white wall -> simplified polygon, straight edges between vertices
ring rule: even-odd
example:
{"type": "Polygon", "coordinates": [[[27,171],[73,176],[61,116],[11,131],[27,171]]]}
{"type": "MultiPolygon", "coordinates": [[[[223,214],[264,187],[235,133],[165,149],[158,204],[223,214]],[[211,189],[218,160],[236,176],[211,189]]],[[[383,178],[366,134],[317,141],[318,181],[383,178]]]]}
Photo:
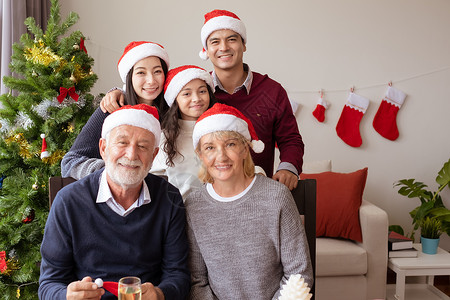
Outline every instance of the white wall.
{"type": "MultiPolygon", "coordinates": [[[[398,195],[393,183],[402,178],[415,178],[428,184],[434,191],[437,187],[435,178],[439,169],[450,156],[450,34],[450,0],[366,0],[319,0],[315,1],[297,0],[266,1],[256,0],[245,1],[229,0],[224,3],[210,1],[86,0],[61,0],[61,12],[64,17],[71,10],[81,15],[76,27],[88,37],[87,50],[95,59],[94,70],[100,78],[94,89],[94,93],[106,92],[110,87],[122,85],[115,66],[125,46],[131,40],[151,40],[163,44],[169,52],[172,67],[184,64],[196,64],[211,70],[211,64],[200,60],[197,53],[201,49],[200,34],[204,13],[216,8],[234,11],[246,24],[248,33],[247,53],[244,58],[253,70],[268,74],[283,84],[293,100],[301,105],[296,114],[300,131],[306,145],[305,160],[333,159],[333,171],[348,172],[368,166],[369,174],[364,197],[388,212],[390,224],[399,224],[408,230],[412,229],[408,212],[418,205],[418,199],[406,199],[398,195]],[[351,86],[355,86],[355,93],[370,99],[370,105],[360,125],[363,144],[360,148],[351,148],[336,136],[335,127],[351,86]],[[394,86],[409,95],[396,118],[401,136],[393,142],[383,138],[372,128],[372,121],[390,80],[394,86]],[[321,88],[325,91],[325,98],[332,104],[327,111],[325,123],[319,123],[312,115],[321,88]]],[[[444,236],[441,245],[450,251],[450,237],[444,236]]],[[[450,208],[450,193],[448,188],[444,194],[446,204],[450,208]]]]}

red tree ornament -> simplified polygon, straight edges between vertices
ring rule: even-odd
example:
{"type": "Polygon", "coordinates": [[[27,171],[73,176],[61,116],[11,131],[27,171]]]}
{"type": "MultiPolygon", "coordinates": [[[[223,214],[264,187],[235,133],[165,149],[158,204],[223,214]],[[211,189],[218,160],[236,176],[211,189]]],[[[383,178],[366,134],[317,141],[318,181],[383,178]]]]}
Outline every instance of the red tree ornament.
{"type": "Polygon", "coordinates": [[[0,251],[0,272],[3,274],[7,269],[6,256],[6,252],[4,251],[0,251]]]}
{"type": "Polygon", "coordinates": [[[22,223],[26,224],[30,223],[34,220],[35,216],[35,211],[32,209],[30,212],[30,213],[26,218],[22,220],[22,223]]]}

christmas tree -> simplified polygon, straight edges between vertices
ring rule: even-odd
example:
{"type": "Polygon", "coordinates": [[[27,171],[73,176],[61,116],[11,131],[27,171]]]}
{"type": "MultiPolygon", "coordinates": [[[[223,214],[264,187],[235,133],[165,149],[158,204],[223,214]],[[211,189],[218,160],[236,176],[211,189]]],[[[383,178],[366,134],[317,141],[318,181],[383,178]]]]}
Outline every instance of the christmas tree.
{"type": "Polygon", "coordinates": [[[26,19],[25,23],[29,32],[21,36],[20,42],[13,45],[12,61],[10,65],[13,76],[3,78],[5,86],[11,89],[9,93],[0,96],[0,100],[3,106],[0,110],[0,254],[0,291],[1,299],[37,299],[40,258],[40,247],[49,210],[48,197],[48,177],[60,175],[60,161],[94,110],[93,102],[94,96],[88,93],[98,78],[92,71],[93,60],[87,53],[84,43],[85,38],[79,30],[68,34],[69,28],[77,22],[80,17],[75,13],[70,13],[65,21],[61,21],[59,4],[57,0],[52,0],[50,15],[45,32],[37,26],[33,18],[26,19]]]}

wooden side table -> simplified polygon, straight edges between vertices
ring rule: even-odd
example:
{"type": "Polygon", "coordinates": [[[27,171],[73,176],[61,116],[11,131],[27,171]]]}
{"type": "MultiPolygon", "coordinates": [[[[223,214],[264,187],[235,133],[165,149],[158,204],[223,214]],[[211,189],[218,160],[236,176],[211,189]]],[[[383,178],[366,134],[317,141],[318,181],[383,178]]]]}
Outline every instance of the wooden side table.
{"type": "Polygon", "coordinates": [[[421,244],[415,244],[413,245],[419,252],[417,258],[390,258],[388,262],[388,267],[396,273],[396,279],[395,292],[392,299],[392,290],[388,288],[387,294],[389,299],[405,300],[422,299],[450,299],[450,298],[433,286],[435,275],[450,275],[450,253],[440,248],[438,250],[437,254],[433,255],[430,255],[422,253],[421,244]],[[427,284],[405,284],[405,280],[407,276],[427,276],[427,284]],[[406,299],[404,294],[408,294],[406,299]]]}

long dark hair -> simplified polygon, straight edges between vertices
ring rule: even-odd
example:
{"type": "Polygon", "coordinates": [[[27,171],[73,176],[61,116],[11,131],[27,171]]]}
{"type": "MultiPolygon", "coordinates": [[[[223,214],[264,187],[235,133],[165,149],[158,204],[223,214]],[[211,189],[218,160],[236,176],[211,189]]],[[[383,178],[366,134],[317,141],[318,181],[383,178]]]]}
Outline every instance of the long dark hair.
{"type": "MultiPolygon", "coordinates": [[[[167,112],[161,124],[166,139],[162,148],[162,149],[167,155],[166,164],[170,167],[174,167],[174,160],[177,155],[183,156],[177,149],[177,139],[180,133],[180,126],[178,120],[181,119],[181,113],[177,101],[175,100],[167,112]]],[[[210,99],[208,109],[210,108],[217,102],[213,92],[208,84],[207,86],[208,93],[210,99]]]]}
{"type": "MultiPolygon", "coordinates": [[[[125,103],[129,105],[135,105],[139,104],[138,96],[134,90],[132,83],[132,74],[134,70],[134,65],[128,73],[126,79],[125,103]]],[[[164,93],[163,91],[152,101],[152,106],[155,106],[158,110],[160,123],[162,121],[169,108],[169,107],[164,99],[164,93]]],[[[167,65],[163,59],[159,58],[163,71],[165,78],[167,77],[168,69],[167,65]]]]}

